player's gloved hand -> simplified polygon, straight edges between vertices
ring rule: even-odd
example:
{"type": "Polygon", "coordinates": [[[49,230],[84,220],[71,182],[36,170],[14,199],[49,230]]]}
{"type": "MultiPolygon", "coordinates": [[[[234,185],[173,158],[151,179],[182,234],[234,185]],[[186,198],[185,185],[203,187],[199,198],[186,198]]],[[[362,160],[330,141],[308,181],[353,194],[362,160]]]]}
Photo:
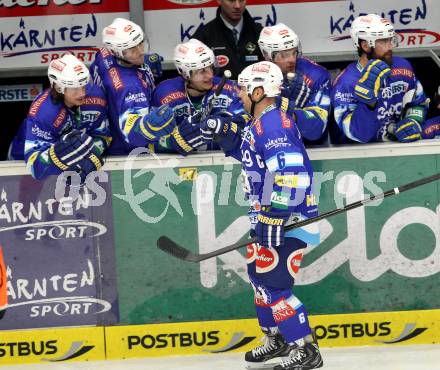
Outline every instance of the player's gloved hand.
{"type": "Polygon", "coordinates": [[[399,142],[410,142],[422,139],[422,129],[420,124],[415,120],[411,118],[405,118],[400,121],[396,123],[394,134],[399,142]]]}
{"type": "Polygon", "coordinates": [[[150,68],[154,76],[154,77],[159,78],[162,76],[162,63],[164,59],[162,56],[156,53],[152,53],[150,54],[146,54],[144,57],[144,61],[150,68]]]}
{"type": "Polygon", "coordinates": [[[258,221],[255,228],[255,234],[257,238],[259,244],[266,247],[273,247],[280,246],[284,244],[284,225],[288,219],[290,215],[288,212],[270,211],[260,211],[257,218],[258,221]]]}
{"type": "Polygon", "coordinates": [[[176,123],[174,116],[174,110],[165,104],[159,107],[152,107],[149,113],[144,116],[140,122],[140,126],[142,134],[149,140],[153,141],[157,141],[160,137],[168,135],[175,129],[176,123]]]}
{"type": "Polygon", "coordinates": [[[358,81],[355,87],[354,91],[357,96],[359,100],[371,106],[375,104],[377,100],[380,88],[384,86],[386,79],[391,75],[391,70],[389,66],[383,61],[379,59],[373,59],[368,62],[363,71],[363,75],[358,81]]]}
{"type": "Polygon", "coordinates": [[[243,118],[240,116],[233,116],[231,113],[223,112],[219,114],[205,118],[200,124],[200,132],[205,141],[209,142],[215,140],[222,148],[226,152],[227,152],[237,147],[241,140],[241,129],[243,118]],[[237,125],[235,121],[240,122],[237,125]]]}
{"type": "Polygon", "coordinates": [[[287,80],[287,86],[288,92],[287,96],[290,101],[294,103],[295,108],[303,108],[306,104],[311,93],[311,89],[308,86],[304,79],[302,74],[296,73],[292,80],[287,80]]]}
{"type": "Polygon", "coordinates": [[[173,149],[179,153],[185,156],[192,151],[198,147],[204,144],[204,140],[200,133],[200,122],[201,114],[197,113],[192,116],[186,117],[174,130],[171,135],[170,139],[170,143],[173,149]]]}
{"type": "Polygon", "coordinates": [[[229,113],[225,112],[217,115],[208,116],[200,122],[200,131],[203,138],[207,141],[212,141],[215,135],[220,136],[225,136],[228,131],[232,130],[236,133],[238,129],[237,126],[233,121],[233,115],[229,113]]]}
{"type": "Polygon", "coordinates": [[[99,170],[103,165],[104,161],[102,156],[97,149],[93,148],[89,155],[80,162],[78,166],[78,173],[80,174],[81,180],[81,184],[84,184],[88,174],[92,173],[91,172],[99,170]]]}
{"type": "Polygon", "coordinates": [[[440,136],[440,116],[429,119],[427,120],[426,120],[422,127],[422,139],[432,139],[436,137],[440,136]]]}
{"type": "Polygon", "coordinates": [[[88,135],[76,130],[73,130],[68,133],[63,135],[60,139],[49,148],[49,154],[50,158],[56,167],[63,171],[72,170],[77,170],[78,163],[84,159],[91,151],[93,146],[93,139],[88,135]]]}

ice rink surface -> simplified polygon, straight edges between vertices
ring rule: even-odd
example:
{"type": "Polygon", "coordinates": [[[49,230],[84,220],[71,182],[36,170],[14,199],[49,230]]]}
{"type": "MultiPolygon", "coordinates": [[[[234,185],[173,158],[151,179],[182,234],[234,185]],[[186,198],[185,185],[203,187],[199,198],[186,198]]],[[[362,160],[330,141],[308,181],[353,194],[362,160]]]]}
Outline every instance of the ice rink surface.
{"type": "MultiPolygon", "coordinates": [[[[323,370],[440,370],[440,345],[414,345],[410,346],[402,346],[386,347],[382,346],[368,347],[323,348],[321,351],[324,359],[324,365],[323,370]]],[[[150,370],[244,370],[244,353],[235,353],[233,354],[216,354],[204,356],[191,356],[160,358],[154,358],[133,360],[86,362],[51,363],[28,365],[19,365],[0,367],[0,369],[21,370],[150,370]]]]}

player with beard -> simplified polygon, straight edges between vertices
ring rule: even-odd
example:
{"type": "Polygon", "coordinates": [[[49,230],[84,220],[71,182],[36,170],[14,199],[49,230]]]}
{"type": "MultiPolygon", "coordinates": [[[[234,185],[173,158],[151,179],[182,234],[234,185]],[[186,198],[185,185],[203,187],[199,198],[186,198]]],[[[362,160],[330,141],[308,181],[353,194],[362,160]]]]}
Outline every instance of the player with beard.
{"type": "Polygon", "coordinates": [[[359,59],[352,63],[339,74],[334,83],[331,95],[334,109],[334,117],[337,125],[333,125],[330,129],[331,139],[335,143],[360,142],[364,143],[386,141],[392,140],[402,142],[409,142],[421,139],[422,125],[424,121],[429,100],[427,98],[419,81],[416,77],[410,63],[404,58],[393,56],[393,49],[397,44],[394,28],[390,22],[375,14],[357,17],[353,22],[351,28],[351,37],[358,51],[359,59]]]}
{"type": "Polygon", "coordinates": [[[302,56],[300,40],[296,33],[282,22],[275,25],[263,28],[258,41],[259,46],[266,60],[274,62],[282,71],[284,78],[280,105],[283,110],[286,106],[287,112],[293,114],[305,144],[322,144],[326,138],[326,130],[330,107],[330,74],[325,68],[302,56]]]}

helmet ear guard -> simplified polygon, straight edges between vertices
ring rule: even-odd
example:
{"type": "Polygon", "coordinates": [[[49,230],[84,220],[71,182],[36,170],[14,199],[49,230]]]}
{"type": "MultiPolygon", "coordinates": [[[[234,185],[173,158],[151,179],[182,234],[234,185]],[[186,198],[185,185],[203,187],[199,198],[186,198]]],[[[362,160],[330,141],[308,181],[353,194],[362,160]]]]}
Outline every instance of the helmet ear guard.
{"type": "Polygon", "coordinates": [[[143,30],[135,23],[123,18],[115,18],[111,24],[103,29],[102,36],[104,46],[115,54],[118,58],[124,59],[123,51],[136,46],[144,42],[145,44],[145,50],[148,51],[149,47],[148,40],[145,39],[143,30]]]}
{"type": "Polygon", "coordinates": [[[299,38],[295,32],[283,23],[279,23],[273,26],[264,27],[261,32],[258,40],[258,44],[262,53],[267,60],[273,61],[274,56],[275,52],[292,49],[297,49],[298,53],[301,54],[301,46],[299,38]]]}
{"type": "Polygon", "coordinates": [[[87,85],[90,79],[90,74],[88,68],[79,60],[74,55],[68,54],[60,58],[52,60],[49,65],[48,72],[48,76],[51,86],[59,93],[64,94],[66,88],[78,88],[87,85]]]}

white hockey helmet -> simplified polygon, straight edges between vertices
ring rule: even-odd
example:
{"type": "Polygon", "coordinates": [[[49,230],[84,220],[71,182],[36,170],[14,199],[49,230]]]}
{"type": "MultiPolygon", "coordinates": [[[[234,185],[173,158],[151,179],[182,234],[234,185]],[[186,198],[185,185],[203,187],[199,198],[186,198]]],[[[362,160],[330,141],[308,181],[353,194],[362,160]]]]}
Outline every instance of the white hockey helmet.
{"type": "Polygon", "coordinates": [[[174,61],[177,71],[186,79],[190,79],[190,72],[208,67],[214,65],[215,59],[214,53],[210,48],[200,41],[196,39],[190,39],[188,42],[176,45],[174,52],[174,61]]]}
{"type": "Polygon", "coordinates": [[[70,54],[66,54],[60,58],[52,60],[49,65],[48,72],[48,76],[51,86],[58,92],[64,94],[66,88],[76,88],[85,86],[89,82],[90,76],[88,68],[79,60],[75,56],[70,54]]]}
{"type": "Polygon", "coordinates": [[[255,88],[262,87],[267,97],[274,97],[280,95],[283,82],[283,75],[281,69],[274,63],[267,61],[262,61],[248,66],[238,75],[238,86],[245,87],[248,94],[252,94],[255,88]]]}
{"type": "MultiPolygon", "coordinates": [[[[103,43],[107,49],[111,50],[117,57],[124,58],[123,51],[129,49],[138,45],[144,41],[144,32],[140,26],[124,18],[115,18],[111,24],[103,29],[102,33],[103,43]]],[[[148,49],[148,43],[146,46],[146,52],[148,49]]]]}
{"type": "Polygon", "coordinates": [[[274,56],[274,52],[296,48],[300,53],[300,42],[299,38],[295,32],[289,27],[282,23],[278,23],[277,25],[264,27],[261,32],[258,41],[259,46],[265,58],[272,61],[274,56]]]}
{"type": "Polygon", "coordinates": [[[395,33],[393,25],[387,20],[383,18],[376,14],[369,14],[364,16],[360,16],[354,20],[351,26],[350,34],[353,41],[356,47],[359,47],[359,39],[367,41],[368,45],[371,47],[375,47],[376,40],[380,39],[395,38],[395,33]]]}

